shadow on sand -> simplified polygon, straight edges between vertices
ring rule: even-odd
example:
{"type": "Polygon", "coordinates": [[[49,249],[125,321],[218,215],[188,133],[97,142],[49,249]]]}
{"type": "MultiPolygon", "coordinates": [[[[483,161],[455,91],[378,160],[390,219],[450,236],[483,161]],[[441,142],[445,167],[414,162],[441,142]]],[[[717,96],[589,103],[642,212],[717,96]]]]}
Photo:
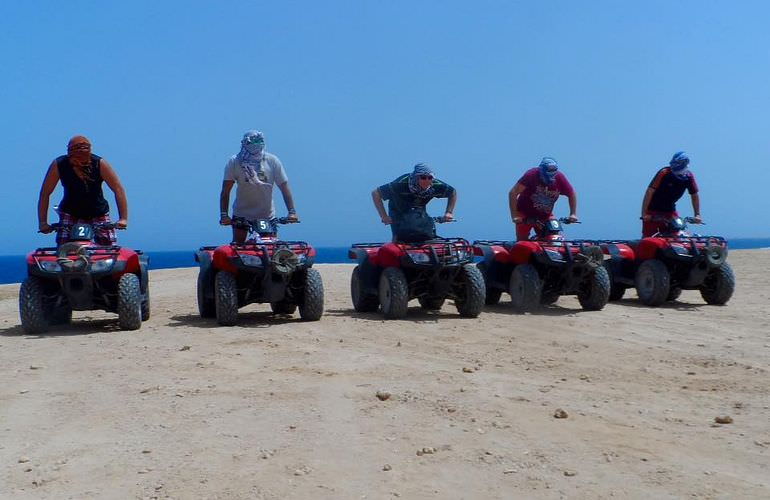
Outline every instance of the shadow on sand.
{"type": "Polygon", "coordinates": [[[54,325],[50,326],[47,332],[41,334],[27,335],[19,324],[11,327],[0,330],[0,336],[8,337],[21,336],[31,339],[40,339],[52,337],[56,337],[79,336],[93,334],[110,334],[121,330],[119,326],[117,318],[73,320],[70,324],[54,325]]]}
{"type": "MultiPolygon", "coordinates": [[[[228,328],[267,328],[274,325],[303,322],[297,313],[290,315],[280,315],[269,312],[259,311],[261,312],[247,312],[239,313],[237,322],[235,326],[228,328]]],[[[205,329],[210,329],[222,327],[215,318],[203,318],[196,314],[188,314],[186,315],[177,315],[169,317],[172,321],[165,326],[172,327],[189,327],[205,329]]]]}

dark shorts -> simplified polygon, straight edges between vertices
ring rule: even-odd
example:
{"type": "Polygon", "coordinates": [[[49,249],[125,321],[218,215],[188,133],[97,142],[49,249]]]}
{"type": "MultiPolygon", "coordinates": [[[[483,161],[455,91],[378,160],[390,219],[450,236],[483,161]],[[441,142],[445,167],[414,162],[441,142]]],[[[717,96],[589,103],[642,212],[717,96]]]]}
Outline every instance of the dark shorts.
{"type": "MultiPolygon", "coordinates": [[[[58,230],[56,240],[57,246],[69,240],[71,225],[79,223],[85,224],[106,223],[111,222],[109,214],[92,218],[78,218],[60,211],[59,216],[60,216],[59,223],[65,226],[58,230]]],[[[94,241],[99,245],[114,245],[117,241],[114,229],[95,228],[94,233],[94,241]]]]}

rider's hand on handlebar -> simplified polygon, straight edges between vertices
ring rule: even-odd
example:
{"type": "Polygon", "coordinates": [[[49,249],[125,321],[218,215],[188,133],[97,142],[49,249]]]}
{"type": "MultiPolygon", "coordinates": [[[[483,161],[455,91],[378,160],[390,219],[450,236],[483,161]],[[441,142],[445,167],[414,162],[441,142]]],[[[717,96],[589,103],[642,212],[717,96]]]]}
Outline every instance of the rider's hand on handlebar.
{"type": "Polygon", "coordinates": [[[694,215],[692,218],[692,219],[691,223],[696,224],[703,224],[703,221],[700,215],[694,215]]]}
{"type": "Polygon", "coordinates": [[[231,225],[232,223],[232,221],[229,216],[225,215],[221,215],[219,223],[221,224],[219,225],[231,225]]]}
{"type": "Polygon", "coordinates": [[[40,223],[39,226],[39,232],[44,234],[48,234],[52,232],[53,232],[53,228],[47,223],[40,223]]]}
{"type": "Polygon", "coordinates": [[[579,221],[577,216],[574,214],[570,214],[567,218],[570,223],[576,223],[579,221]]]}
{"type": "Polygon", "coordinates": [[[296,212],[289,212],[286,218],[285,218],[287,223],[290,223],[299,222],[299,218],[296,212]]]}
{"type": "Polygon", "coordinates": [[[392,220],[390,216],[385,215],[385,216],[382,217],[381,220],[383,224],[388,225],[392,224],[392,220]]]}
{"type": "Polygon", "coordinates": [[[523,218],[519,216],[515,216],[517,217],[513,217],[512,220],[514,224],[520,224],[523,222],[523,218]]]}
{"type": "Polygon", "coordinates": [[[452,212],[445,212],[444,216],[443,217],[444,222],[452,222],[454,219],[452,212]]]}
{"type": "Polygon", "coordinates": [[[127,219],[119,219],[115,224],[116,229],[126,229],[127,227],[127,219]]]}
{"type": "Polygon", "coordinates": [[[641,219],[642,220],[646,222],[650,221],[652,218],[653,217],[649,214],[645,214],[640,217],[641,219]]]}

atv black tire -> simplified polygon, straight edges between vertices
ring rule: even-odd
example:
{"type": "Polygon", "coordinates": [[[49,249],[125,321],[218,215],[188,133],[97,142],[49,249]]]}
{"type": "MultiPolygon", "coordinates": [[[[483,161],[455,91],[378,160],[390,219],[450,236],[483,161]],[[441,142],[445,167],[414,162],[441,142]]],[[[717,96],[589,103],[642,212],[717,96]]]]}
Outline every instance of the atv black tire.
{"type": "Polygon", "coordinates": [[[50,323],[50,319],[45,307],[43,284],[42,280],[33,276],[29,276],[22,284],[19,291],[19,308],[21,323],[22,327],[27,334],[38,334],[43,333],[47,330],[50,323]]]}
{"type": "Polygon", "coordinates": [[[682,292],[682,288],[674,286],[675,287],[670,287],[668,297],[667,295],[666,301],[674,301],[678,299],[682,292]]]}
{"type": "Polygon", "coordinates": [[[461,317],[475,318],[479,316],[482,310],[486,300],[486,291],[484,279],[482,274],[477,267],[471,264],[465,264],[460,270],[458,274],[458,280],[460,284],[458,295],[455,301],[455,305],[461,317]]]}
{"type": "Polygon", "coordinates": [[[610,278],[604,266],[597,266],[592,273],[588,275],[584,281],[580,284],[577,296],[580,304],[584,310],[593,311],[602,310],[608,301],[611,287],[610,282],[610,278]]]}
{"type": "Polygon", "coordinates": [[[216,317],[216,307],[214,299],[205,299],[205,291],[206,283],[201,273],[199,273],[197,281],[197,300],[199,315],[203,318],[212,318],[216,317]]]}
{"type": "Polygon", "coordinates": [[[218,324],[225,326],[233,326],[237,323],[238,311],[238,297],[236,280],[234,275],[227,271],[220,271],[216,274],[215,281],[215,312],[218,324]]]}
{"type": "Polygon", "coordinates": [[[322,279],[320,274],[317,270],[310,268],[306,272],[304,287],[302,298],[299,304],[299,312],[302,319],[306,321],[317,321],[322,317],[324,310],[324,289],[322,279]]]}
{"type": "Polygon", "coordinates": [[[128,273],[121,276],[118,283],[118,297],[117,304],[118,320],[120,328],[124,330],[136,330],[141,327],[142,319],[142,298],[139,278],[134,274],[128,273]]]}
{"type": "Polygon", "coordinates": [[[512,305],[516,311],[523,312],[533,311],[537,309],[540,304],[542,289],[542,282],[535,267],[530,264],[521,264],[516,266],[511,274],[509,285],[509,290],[512,305]]]}
{"type": "Polygon", "coordinates": [[[357,265],[354,269],[351,278],[351,294],[354,310],[358,312],[373,312],[377,310],[379,306],[379,299],[377,295],[367,294],[364,293],[364,284],[362,283],[361,276],[360,266],[357,265]]]}
{"type": "Polygon", "coordinates": [[[610,285],[609,301],[616,301],[622,299],[625,294],[627,287],[621,284],[615,282],[614,276],[609,264],[609,261],[604,261],[604,267],[609,277],[610,285]]]}
{"type": "Polygon", "coordinates": [[[386,319],[397,319],[405,317],[407,312],[409,297],[408,283],[402,270],[395,267],[389,267],[384,269],[380,276],[379,285],[379,301],[381,304],[383,314],[386,319]]]}
{"type": "Polygon", "coordinates": [[[441,309],[445,301],[445,297],[430,297],[425,296],[417,298],[422,309],[436,311],[441,309]]]}
{"type": "Polygon", "coordinates": [[[727,303],[733,294],[735,286],[735,278],[730,265],[726,261],[718,267],[713,269],[709,272],[700,288],[701,295],[708,304],[715,305],[723,305],[727,303]]]}
{"type": "Polygon", "coordinates": [[[297,304],[286,299],[275,302],[270,302],[271,309],[274,314],[287,315],[292,315],[297,309],[297,304]]]}
{"type": "Polygon", "coordinates": [[[651,259],[643,262],[639,267],[635,276],[635,283],[638,296],[643,303],[649,306],[658,306],[664,303],[670,292],[670,274],[668,269],[662,261],[655,259],[651,259]]]}
{"type": "Polygon", "coordinates": [[[151,307],[149,287],[148,285],[145,296],[141,304],[141,319],[143,322],[148,320],[151,315],[151,307]]]}
{"type": "Polygon", "coordinates": [[[484,262],[480,262],[476,265],[478,269],[481,273],[485,283],[485,305],[495,305],[499,303],[502,294],[502,290],[491,288],[487,286],[489,279],[487,272],[486,265],[484,262]]]}

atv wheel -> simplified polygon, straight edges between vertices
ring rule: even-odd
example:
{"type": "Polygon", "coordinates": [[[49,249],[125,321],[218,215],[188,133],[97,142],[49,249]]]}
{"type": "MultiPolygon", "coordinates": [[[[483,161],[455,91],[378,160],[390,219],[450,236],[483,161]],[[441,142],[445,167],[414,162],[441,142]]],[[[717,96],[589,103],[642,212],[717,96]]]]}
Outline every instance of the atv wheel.
{"type": "Polygon", "coordinates": [[[321,275],[316,269],[309,268],[306,272],[303,294],[302,299],[299,305],[299,312],[302,319],[306,321],[316,321],[320,319],[323,314],[324,308],[324,290],[321,275]]]}
{"type": "Polygon", "coordinates": [[[682,292],[682,288],[678,287],[670,287],[668,297],[667,295],[666,301],[674,301],[678,299],[682,292]]]}
{"type": "Polygon", "coordinates": [[[139,278],[134,274],[129,273],[122,275],[118,283],[118,294],[117,309],[120,328],[124,330],[136,330],[141,327],[142,317],[142,301],[139,278]]]}
{"type": "Polygon", "coordinates": [[[595,311],[603,309],[608,301],[611,287],[609,275],[603,266],[597,266],[591,274],[580,284],[577,296],[580,303],[584,310],[595,311]]]}
{"type": "Polygon", "coordinates": [[[141,319],[143,322],[149,320],[151,313],[150,302],[150,298],[149,285],[145,294],[144,301],[143,299],[141,306],[141,319]]]}
{"type": "Polygon", "coordinates": [[[730,265],[726,261],[718,267],[710,271],[706,277],[703,284],[700,288],[701,295],[708,304],[717,305],[722,305],[727,303],[730,299],[734,291],[735,283],[735,278],[730,265]]]}
{"type": "Polygon", "coordinates": [[[638,269],[635,276],[635,283],[639,299],[645,304],[651,306],[657,306],[662,304],[668,296],[670,289],[670,274],[667,267],[662,261],[656,259],[652,259],[643,262],[638,269]]]}
{"type": "Polygon", "coordinates": [[[389,267],[384,269],[380,276],[379,285],[379,300],[382,306],[382,311],[386,319],[396,319],[406,317],[409,297],[408,284],[405,275],[401,269],[394,267],[389,267]]]}
{"type": "Polygon", "coordinates": [[[38,334],[46,331],[49,325],[49,319],[45,309],[45,304],[43,294],[43,281],[36,277],[30,275],[22,284],[19,291],[19,309],[22,328],[29,334],[38,334]]]}
{"type": "Polygon", "coordinates": [[[205,296],[205,292],[206,282],[201,274],[199,273],[197,281],[197,300],[199,315],[203,318],[212,318],[216,316],[216,307],[214,299],[207,299],[205,296]]]}
{"type": "Polygon", "coordinates": [[[511,275],[509,288],[509,292],[511,296],[511,302],[515,310],[522,312],[533,311],[539,306],[542,289],[542,282],[535,267],[530,264],[520,264],[515,267],[511,275]]]}
{"type": "Polygon", "coordinates": [[[622,299],[626,291],[626,287],[622,284],[616,283],[608,261],[604,261],[604,267],[609,277],[610,285],[609,301],[616,301],[622,299]]]}
{"type": "Polygon", "coordinates": [[[478,317],[482,310],[486,299],[486,290],[483,276],[479,269],[471,264],[464,264],[458,275],[458,280],[460,284],[459,292],[455,300],[455,304],[460,315],[464,317],[468,317],[473,318],[478,317]]]}
{"type": "Polygon", "coordinates": [[[236,280],[234,275],[227,271],[220,271],[216,274],[215,281],[215,312],[218,324],[225,326],[232,326],[236,324],[238,315],[238,297],[236,280]]]}
{"type": "Polygon", "coordinates": [[[543,305],[549,305],[553,304],[559,300],[560,294],[557,292],[550,292],[546,293],[541,293],[540,303],[543,305]]]}
{"type": "Polygon", "coordinates": [[[487,275],[487,267],[484,262],[480,262],[476,265],[478,269],[481,273],[485,283],[485,305],[495,305],[499,303],[502,294],[502,290],[490,288],[487,285],[489,278],[487,275]]]}
{"type": "Polygon", "coordinates": [[[377,295],[367,294],[364,293],[364,284],[362,283],[360,266],[356,266],[351,276],[351,294],[354,310],[358,312],[371,312],[376,311],[379,306],[379,299],[377,295]]]}
{"type": "Polygon", "coordinates": [[[295,312],[297,308],[296,304],[285,299],[275,302],[270,302],[271,309],[274,314],[291,315],[295,312]]]}
{"type": "Polygon", "coordinates": [[[425,296],[417,298],[422,309],[428,310],[432,310],[436,311],[441,309],[446,299],[442,297],[429,297],[425,296]]]}

